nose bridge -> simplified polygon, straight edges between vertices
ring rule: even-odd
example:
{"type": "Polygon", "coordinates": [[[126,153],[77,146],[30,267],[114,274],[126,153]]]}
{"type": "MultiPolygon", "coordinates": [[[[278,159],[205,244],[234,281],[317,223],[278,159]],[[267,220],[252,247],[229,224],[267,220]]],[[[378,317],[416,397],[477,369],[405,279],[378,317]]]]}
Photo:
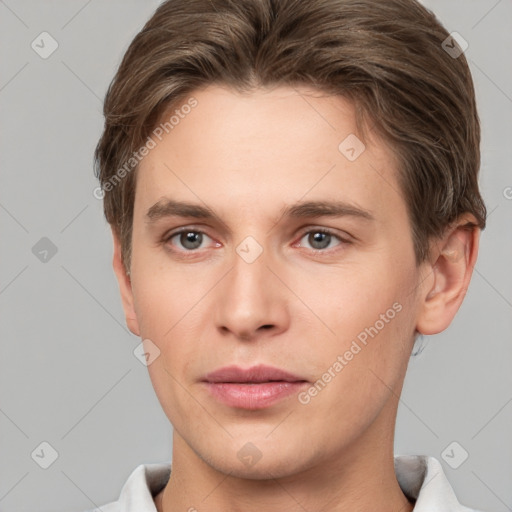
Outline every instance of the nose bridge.
{"type": "Polygon", "coordinates": [[[285,296],[273,280],[273,276],[267,265],[271,265],[271,257],[270,250],[265,248],[253,236],[248,236],[236,246],[233,254],[231,270],[226,276],[217,298],[217,313],[216,320],[218,327],[224,331],[228,330],[238,337],[243,338],[252,338],[260,327],[267,329],[271,326],[276,330],[284,328],[287,324],[285,296]]]}
{"type": "Polygon", "coordinates": [[[263,305],[268,302],[268,295],[269,289],[264,287],[263,284],[268,281],[268,274],[270,273],[267,267],[269,257],[268,250],[264,250],[262,245],[257,242],[255,238],[251,237],[246,237],[235,249],[235,253],[233,256],[233,269],[230,273],[228,292],[229,296],[226,298],[234,302],[240,311],[247,309],[246,314],[258,310],[263,311],[263,305]]]}

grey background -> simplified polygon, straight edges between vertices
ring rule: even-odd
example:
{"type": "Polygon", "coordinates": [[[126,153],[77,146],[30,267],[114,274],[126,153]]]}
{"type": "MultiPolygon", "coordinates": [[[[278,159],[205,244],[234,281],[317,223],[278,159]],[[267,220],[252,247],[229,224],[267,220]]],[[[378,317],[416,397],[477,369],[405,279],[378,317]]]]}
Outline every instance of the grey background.
{"type": "MultiPolygon", "coordinates": [[[[102,128],[101,100],[126,47],[159,2],[139,0],[0,0],[0,105],[1,127],[0,150],[1,185],[0,304],[1,317],[0,374],[0,512],[81,511],[116,499],[128,475],[138,464],[170,460],[172,430],[155,396],[146,369],[132,353],[140,341],[127,331],[111,265],[112,251],[109,228],[103,218],[101,202],[92,195],[97,184],[92,171],[92,153],[102,128]],[[45,60],[30,47],[43,30],[49,32],[60,46],[45,60]],[[59,454],[48,470],[39,466],[51,452],[39,444],[46,440],[59,454]],[[58,252],[53,253],[43,237],[49,238],[58,252]]],[[[481,187],[489,210],[488,227],[482,235],[480,255],[468,295],[453,325],[445,332],[428,340],[425,350],[411,361],[399,411],[395,453],[431,454],[440,460],[462,503],[493,512],[512,510],[512,271],[512,233],[510,222],[512,211],[512,65],[512,1],[430,0],[425,4],[433,9],[449,31],[458,31],[470,45],[466,51],[475,80],[483,131],[481,187]],[[456,440],[451,459],[443,459],[442,452],[456,440]],[[470,456],[456,469],[449,467],[464,457],[464,449],[470,456]]]]}

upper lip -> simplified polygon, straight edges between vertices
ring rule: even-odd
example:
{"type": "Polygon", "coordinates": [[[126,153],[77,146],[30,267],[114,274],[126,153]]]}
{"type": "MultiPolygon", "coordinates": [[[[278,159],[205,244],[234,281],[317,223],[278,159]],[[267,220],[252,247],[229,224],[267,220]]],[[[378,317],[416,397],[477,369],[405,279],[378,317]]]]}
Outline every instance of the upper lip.
{"type": "Polygon", "coordinates": [[[210,383],[261,383],[275,381],[298,382],[304,382],[307,380],[281,369],[264,365],[257,365],[245,369],[235,366],[224,367],[207,374],[203,380],[210,383]]]}

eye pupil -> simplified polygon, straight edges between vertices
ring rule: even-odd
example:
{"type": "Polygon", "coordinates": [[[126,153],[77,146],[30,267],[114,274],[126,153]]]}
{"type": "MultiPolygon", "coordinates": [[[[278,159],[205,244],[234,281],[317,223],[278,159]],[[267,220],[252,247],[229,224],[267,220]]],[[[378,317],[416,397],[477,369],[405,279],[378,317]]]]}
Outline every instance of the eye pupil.
{"type": "Polygon", "coordinates": [[[201,246],[202,240],[202,234],[195,232],[183,232],[180,237],[180,242],[185,248],[190,249],[195,249],[201,246]]]}
{"type": "Polygon", "coordinates": [[[310,233],[309,238],[309,242],[313,248],[318,249],[323,249],[329,246],[331,239],[331,235],[327,233],[319,232],[313,232],[315,233],[310,233]]]}

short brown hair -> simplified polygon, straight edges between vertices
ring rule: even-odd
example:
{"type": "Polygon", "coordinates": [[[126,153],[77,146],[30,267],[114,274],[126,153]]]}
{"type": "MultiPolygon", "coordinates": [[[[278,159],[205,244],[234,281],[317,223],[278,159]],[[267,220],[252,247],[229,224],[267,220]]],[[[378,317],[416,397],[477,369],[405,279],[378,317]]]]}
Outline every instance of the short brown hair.
{"type": "Polygon", "coordinates": [[[105,192],[104,209],[106,218],[120,238],[125,269],[130,270],[131,242],[137,163],[132,157],[172,105],[176,105],[198,88],[220,83],[239,91],[249,91],[257,87],[288,85],[306,85],[347,98],[355,104],[359,120],[364,120],[393,150],[399,161],[398,178],[409,213],[417,264],[426,259],[431,238],[440,236],[446,228],[462,214],[468,212],[475,215],[477,227],[485,228],[486,209],[478,189],[478,172],[480,165],[480,128],[470,70],[463,54],[456,58],[444,50],[442,43],[450,36],[433,14],[415,0],[170,0],[162,3],[130,45],[108,90],[104,105],[105,127],[95,153],[96,173],[105,192]],[[122,179],[113,182],[123,167],[122,179]]]}

